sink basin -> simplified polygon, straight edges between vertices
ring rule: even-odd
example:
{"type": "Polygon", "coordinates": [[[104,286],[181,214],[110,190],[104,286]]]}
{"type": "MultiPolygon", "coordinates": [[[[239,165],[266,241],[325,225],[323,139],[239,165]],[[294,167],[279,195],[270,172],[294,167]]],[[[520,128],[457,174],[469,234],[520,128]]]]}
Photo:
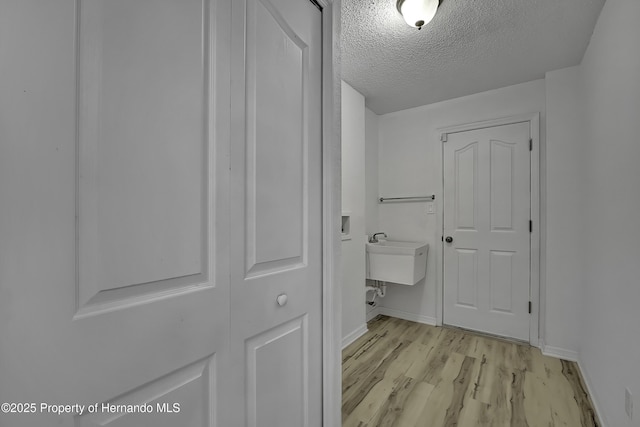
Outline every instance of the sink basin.
{"type": "Polygon", "coordinates": [[[383,240],[377,243],[366,243],[367,259],[367,279],[390,282],[407,285],[414,285],[425,277],[426,273],[426,262],[428,250],[428,244],[424,242],[416,242],[383,240]]]}
{"type": "Polygon", "coordinates": [[[367,243],[367,251],[371,253],[380,253],[406,255],[416,255],[419,251],[427,250],[429,244],[422,242],[394,241],[386,240],[382,240],[377,243],[367,243]]]}

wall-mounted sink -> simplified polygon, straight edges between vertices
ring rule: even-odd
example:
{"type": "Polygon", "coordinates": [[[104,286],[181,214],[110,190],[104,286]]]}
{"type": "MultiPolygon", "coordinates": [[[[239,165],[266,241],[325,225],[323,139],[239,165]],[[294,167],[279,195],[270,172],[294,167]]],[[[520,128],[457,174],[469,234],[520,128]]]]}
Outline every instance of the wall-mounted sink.
{"type": "Polygon", "coordinates": [[[428,244],[424,242],[412,242],[402,241],[382,240],[377,243],[366,243],[367,259],[367,279],[391,282],[408,285],[414,285],[425,277],[426,273],[426,262],[428,250],[428,244]]]}

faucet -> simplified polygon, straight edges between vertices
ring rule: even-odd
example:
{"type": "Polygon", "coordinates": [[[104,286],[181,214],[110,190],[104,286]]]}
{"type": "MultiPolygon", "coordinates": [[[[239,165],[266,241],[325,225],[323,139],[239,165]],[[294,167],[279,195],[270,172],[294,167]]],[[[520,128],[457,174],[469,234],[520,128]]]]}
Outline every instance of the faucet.
{"type": "Polygon", "coordinates": [[[369,242],[370,243],[378,243],[379,241],[377,237],[379,235],[383,235],[385,239],[387,236],[385,232],[377,232],[370,237],[369,242]]]}

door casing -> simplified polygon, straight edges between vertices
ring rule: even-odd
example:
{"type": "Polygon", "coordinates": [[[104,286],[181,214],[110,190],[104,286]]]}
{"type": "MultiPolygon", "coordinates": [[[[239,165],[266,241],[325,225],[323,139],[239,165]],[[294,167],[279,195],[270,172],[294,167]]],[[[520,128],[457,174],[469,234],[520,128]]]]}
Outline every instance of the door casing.
{"type": "Polygon", "coordinates": [[[337,427],[342,425],[341,412],[342,399],[341,380],[341,302],[340,279],[341,239],[340,235],[341,219],[341,104],[340,53],[338,45],[340,38],[342,0],[313,0],[322,7],[322,123],[322,275],[322,366],[323,370],[322,411],[324,427],[337,427]]]}
{"type": "Polygon", "coordinates": [[[539,112],[517,115],[491,120],[470,123],[439,128],[435,137],[438,142],[439,158],[437,175],[440,181],[437,187],[439,194],[436,195],[436,200],[440,200],[437,206],[435,242],[436,268],[436,324],[442,327],[444,315],[444,277],[443,273],[444,265],[444,257],[442,237],[444,232],[444,209],[442,201],[444,197],[444,172],[443,167],[444,157],[443,140],[449,134],[517,123],[528,122],[530,126],[530,133],[533,144],[530,159],[531,182],[530,187],[531,219],[533,226],[530,242],[530,300],[532,305],[529,329],[529,342],[532,346],[539,347],[540,291],[540,188],[539,181],[540,163],[539,159],[540,151],[539,112]]]}

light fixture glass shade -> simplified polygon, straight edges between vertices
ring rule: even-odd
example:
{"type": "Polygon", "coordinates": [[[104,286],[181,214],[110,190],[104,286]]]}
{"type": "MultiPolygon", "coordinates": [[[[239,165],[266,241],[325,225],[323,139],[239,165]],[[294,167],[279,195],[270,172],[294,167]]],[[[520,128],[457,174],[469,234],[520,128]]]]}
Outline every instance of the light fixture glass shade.
{"type": "Polygon", "coordinates": [[[432,20],[436,13],[439,4],[439,0],[397,0],[397,7],[407,24],[416,28],[420,28],[432,20]]]}

